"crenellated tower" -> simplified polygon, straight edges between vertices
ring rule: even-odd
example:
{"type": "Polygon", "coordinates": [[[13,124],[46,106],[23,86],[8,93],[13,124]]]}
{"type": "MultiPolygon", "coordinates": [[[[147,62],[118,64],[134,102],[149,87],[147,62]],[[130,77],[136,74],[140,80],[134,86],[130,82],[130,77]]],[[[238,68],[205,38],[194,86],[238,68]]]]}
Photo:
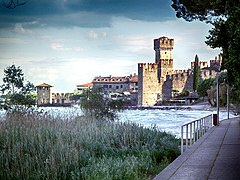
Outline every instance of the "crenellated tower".
{"type": "Polygon", "coordinates": [[[161,87],[162,81],[159,82],[158,75],[158,64],[154,63],[147,63],[149,64],[143,63],[138,63],[138,105],[141,106],[152,106],[158,102],[158,98],[159,100],[161,97],[162,90],[161,87]]]}
{"type": "Polygon", "coordinates": [[[155,63],[158,64],[158,76],[159,82],[163,77],[165,81],[166,79],[166,75],[171,75],[173,72],[173,63],[172,54],[174,43],[174,39],[171,39],[167,37],[161,37],[157,39],[154,39],[155,60],[155,63]]]}

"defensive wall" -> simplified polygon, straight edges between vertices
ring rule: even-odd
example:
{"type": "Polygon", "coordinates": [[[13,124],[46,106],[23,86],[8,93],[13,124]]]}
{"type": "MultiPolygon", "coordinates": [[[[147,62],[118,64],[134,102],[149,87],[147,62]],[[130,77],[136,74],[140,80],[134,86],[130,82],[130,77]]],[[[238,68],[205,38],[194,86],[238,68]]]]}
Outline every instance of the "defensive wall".
{"type": "MultiPolygon", "coordinates": [[[[178,92],[180,93],[186,90],[193,91],[193,69],[195,62],[191,62],[191,69],[179,70],[174,70],[173,68],[172,49],[173,51],[174,40],[166,37],[161,37],[158,39],[154,39],[155,63],[138,63],[138,106],[151,106],[155,105],[159,101],[167,100],[173,97],[173,92],[178,92]]],[[[215,77],[217,72],[218,72],[222,61],[220,54],[217,60],[217,56],[214,60],[210,60],[210,68],[207,61],[200,61],[199,64],[200,69],[199,78],[203,80],[211,77],[215,77]]]]}

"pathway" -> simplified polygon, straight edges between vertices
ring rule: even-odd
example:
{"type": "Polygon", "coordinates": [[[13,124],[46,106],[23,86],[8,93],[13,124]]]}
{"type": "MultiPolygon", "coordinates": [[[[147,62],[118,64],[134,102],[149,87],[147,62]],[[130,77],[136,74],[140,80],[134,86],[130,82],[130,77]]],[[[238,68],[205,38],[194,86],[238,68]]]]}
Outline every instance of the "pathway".
{"type": "Polygon", "coordinates": [[[195,179],[204,180],[240,180],[240,118],[230,118],[232,119],[221,121],[220,125],[212,128],[201,138],[192,146],[188,149],[172,163],[168,166],[158,175],[153,179],[158,180],[197,180],[195,179]]]}

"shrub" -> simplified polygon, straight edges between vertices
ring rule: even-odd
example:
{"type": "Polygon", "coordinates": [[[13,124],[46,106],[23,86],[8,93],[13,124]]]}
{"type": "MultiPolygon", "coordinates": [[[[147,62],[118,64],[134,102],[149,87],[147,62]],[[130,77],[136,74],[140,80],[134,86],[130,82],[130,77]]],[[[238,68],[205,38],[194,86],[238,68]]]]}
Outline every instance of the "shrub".
{"type": "Polygon", "coordinates": [[[178,145],[179,141],[173,136],[167,133],[158,131],[155,127],[149,129],[130,123],[117,123],[106,121],[94,121],[81,117],[66,121],[60,118],[52,117],[46,114],[41,115],[21,113],[10,113],[0,121],[0,179],[146,179],[151,178],[158,173],[179,155],[178,145]]]}
{"type": "Polygon", "coordinates": [[[122,110],[123,108],[123,101],[121,100],[111,100],[110,98],[104,97],[104,95],[101,89],[93,89],[91,90],[87,90],[83,92],[82,97],[80,101],[80,106],[85,115],[89,116],[98,120],[113,120],[117,118],[117,112],[122,110]]]}

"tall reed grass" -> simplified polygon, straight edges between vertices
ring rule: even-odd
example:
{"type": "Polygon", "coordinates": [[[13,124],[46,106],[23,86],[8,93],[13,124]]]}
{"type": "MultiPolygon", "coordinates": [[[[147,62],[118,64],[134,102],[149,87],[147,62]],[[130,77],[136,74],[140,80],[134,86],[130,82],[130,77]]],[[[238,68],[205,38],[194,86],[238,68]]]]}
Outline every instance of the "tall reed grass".
{"type": "Polygon", "coordinates": [[[155,127],[148,129],[132,123],[104,122],[95,121],[85,117],[73,117],[68,119],[60,117],[55,117],[44,115],[13,113],[5,116],[0,120],[0,179],[132,179],[151,179],[179,155],[178,145],[179,141],[173,136],[164,132],[159,132],[155,127]]]}

